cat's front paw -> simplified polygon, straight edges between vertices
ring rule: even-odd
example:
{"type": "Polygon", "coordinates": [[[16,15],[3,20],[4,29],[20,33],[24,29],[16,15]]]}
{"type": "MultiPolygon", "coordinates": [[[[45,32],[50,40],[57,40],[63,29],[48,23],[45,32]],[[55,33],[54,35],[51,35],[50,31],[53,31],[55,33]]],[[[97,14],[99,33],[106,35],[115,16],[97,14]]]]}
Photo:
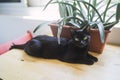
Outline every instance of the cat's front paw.
{"type": "Polygon", "coordinates": [[[79,61],[81,64],[93,65],[94,63],[95,62],[91,59],[86,58],[88,59],[83,59],[79,61]]]}
{"type": "Polygon", "coordinates": [[[90,59],[89,58],[86,62],[87,65],[93,65],[94,63],[94,61],[90,59]]]}
{"type": "Polygon", "coordinates": [[[88,56],[88,58],[93,60],[95,62],[99,61],[97,60],[99,59],[95,57],[90,54],[88,54],[87,58],[88,56]]]}
{"type": "Polygon", "coordinates": [[[98,61],[98,58],[94,57],[91,59],[96,62],[98,61]]]}

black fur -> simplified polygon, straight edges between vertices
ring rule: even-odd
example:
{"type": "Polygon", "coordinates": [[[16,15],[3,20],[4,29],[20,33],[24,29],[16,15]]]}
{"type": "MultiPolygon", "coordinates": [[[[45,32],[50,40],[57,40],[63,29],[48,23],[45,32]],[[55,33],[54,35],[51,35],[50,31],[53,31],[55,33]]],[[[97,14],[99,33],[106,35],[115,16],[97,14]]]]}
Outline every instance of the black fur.
{"type": "Polygon", "coordinates": [[[61,42],[62,43],[58,44],[58,41],[56,37],[53,37],[44,35],[40,35],[33,38],[25,44],[21,45],[16,45],[14,44],[10,49],[16,48],[19,49],[24,49],[24,50],[28,55],[32,56],[45,58],[50,59],[57,59],[65,62],[74,63],[78,63],[91,65],[95,62],[99,60],[95,57],[94,57],[88,53],[89,47],[90,36],[88,32],[85,29],[84,31],[78,30],[72,30],[71,33],[72,39],[69,40],[65,38],[61,38],[61,42]]]}

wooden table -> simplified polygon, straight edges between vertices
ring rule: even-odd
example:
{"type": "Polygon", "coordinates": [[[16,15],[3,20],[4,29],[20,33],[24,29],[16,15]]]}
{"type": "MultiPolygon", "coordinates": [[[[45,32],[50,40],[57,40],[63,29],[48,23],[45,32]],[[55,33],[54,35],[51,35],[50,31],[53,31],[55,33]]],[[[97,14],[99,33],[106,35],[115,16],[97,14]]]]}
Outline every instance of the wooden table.
{"type": "Polygon", "coordinates": [[[53,60],[37,58],[31,57],[26,54],[23,50],[14,49],[0,56],[0,78],[2,78],[4,80],[120,80],[120,48],[119,46],[109,45],[107,44],[102,54],[92,53],[91,54],[98,57],[99,61],[93,65],[76,64],[72,64],[63,62],[57,60],[53,60]]]}

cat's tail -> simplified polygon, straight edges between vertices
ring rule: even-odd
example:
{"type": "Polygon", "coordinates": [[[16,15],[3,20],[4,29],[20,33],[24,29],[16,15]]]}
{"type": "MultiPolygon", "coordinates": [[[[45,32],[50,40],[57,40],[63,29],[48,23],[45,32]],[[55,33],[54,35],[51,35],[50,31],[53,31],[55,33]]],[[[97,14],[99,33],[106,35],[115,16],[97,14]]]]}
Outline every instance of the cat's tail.
{"type": "Polygon", "coordinates": [[[13,44],[9,49],[9,50],[14,49],[24,49],[25,45],[26,44],[23,44],[17,45],[13,43],[13,44]]]}

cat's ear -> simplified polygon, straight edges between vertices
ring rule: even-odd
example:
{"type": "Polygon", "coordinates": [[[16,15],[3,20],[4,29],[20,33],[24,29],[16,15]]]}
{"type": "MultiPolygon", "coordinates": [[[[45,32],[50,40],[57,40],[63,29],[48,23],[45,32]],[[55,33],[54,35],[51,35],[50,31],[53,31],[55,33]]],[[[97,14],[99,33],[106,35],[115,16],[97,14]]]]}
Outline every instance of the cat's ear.
{"type": "Polygon", "coordinates": [[[76,34],[76,30],[72,29],[70,29],[71,36],[72,36],[76,34]]]}
{"type": "Polygon", "coordinates": [[[90,31],[90,27],[88,26],[87,26],[82,30],[85,32],[89,32],[90,31]]]}

